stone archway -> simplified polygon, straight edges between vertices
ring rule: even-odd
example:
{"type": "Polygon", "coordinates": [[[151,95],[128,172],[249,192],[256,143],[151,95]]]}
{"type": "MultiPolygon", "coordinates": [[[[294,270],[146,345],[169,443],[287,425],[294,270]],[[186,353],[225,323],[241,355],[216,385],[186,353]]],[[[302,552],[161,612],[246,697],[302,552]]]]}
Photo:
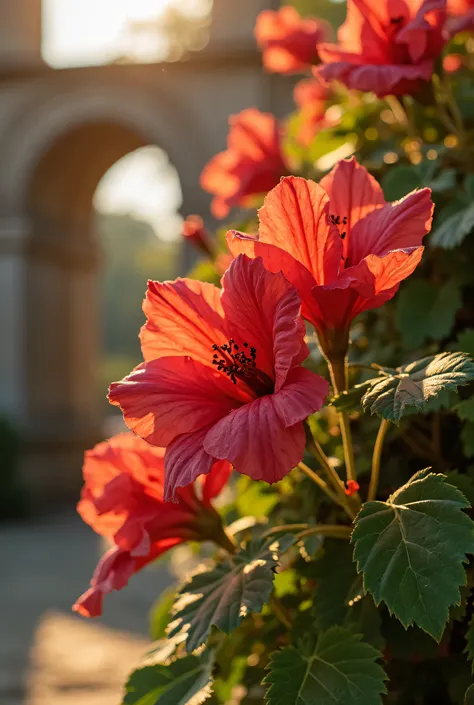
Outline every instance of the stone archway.
{"type": "MultiPolygon", "coordinates": [[[[175,133],[171,147],[154,126],[154,135],[144,124],[151,125],[150,116],[134,125],[125,109],[118,118],[113,110],[96,109],[84,115],[84,105],[70,118],[45,129],[42,141],[30,133],[30,147],[17,150],[14,171],[15,192],[7,199],[10,206],[16,200],[22,223],[22,326],[20,344],[16,351],[23,358],[19,368],[21,379],[21,424],[24,430],[27,451],[23,465],[24,479],[35,501],[41,503],[76,496],[81,482],[80,470],[84,449],[99,441],[102,431],[101,406],[96,379],[99,353],[98,286],[99,248],[94,236],[93,197],[99,181],[111,166],[127,154],[151,143],[163,148],[173,157],[176,145],[183,147],[185,140],[175,133]]],[[[186,192],[183,184],[184,208],[186,208],[186,192]]]]}

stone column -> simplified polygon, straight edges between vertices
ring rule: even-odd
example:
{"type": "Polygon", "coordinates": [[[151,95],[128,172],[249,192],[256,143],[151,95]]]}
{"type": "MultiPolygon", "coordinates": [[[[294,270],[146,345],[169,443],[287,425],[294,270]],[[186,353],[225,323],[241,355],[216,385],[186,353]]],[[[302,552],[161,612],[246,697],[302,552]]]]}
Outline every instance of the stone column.
{"type": "Polygon", "coordinates": [[[28,234],[28,225],[24,219],[12,217],[0,218],[0,414],[6,416],[19,424],[24,424],[26,420],[27,408],[25,369],[25,294],[26,274],[25,251],[28,234]]]}
{"type": "Polygon", "coordinates": [[[82,482],[81,470],[84,450],[91,447],[102,437],[101,409],[97,381],[99,362],[98,337],[99,333],[98,266],[97,246],[86,226],[77,233],[71,225],[43,219],[35,218],[28,247],[26,314],[23,319],[26,330],[27,409],[26,450],[23,466],[23,478],[34,504],[42,506],[68,500],[77,500],[82,482]]]}

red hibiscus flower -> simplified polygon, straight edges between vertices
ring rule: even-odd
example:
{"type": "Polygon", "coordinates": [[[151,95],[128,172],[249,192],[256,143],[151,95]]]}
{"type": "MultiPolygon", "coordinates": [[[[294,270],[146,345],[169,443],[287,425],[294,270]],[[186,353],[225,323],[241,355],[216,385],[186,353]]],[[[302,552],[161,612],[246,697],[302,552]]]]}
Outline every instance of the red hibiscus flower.
{"type": "Polygon", "coordinates": [[[210,236],[205,227],[203,219],[198,215],[192,215],[188,216],[183,223],[181,233],[183,238],[188,242],[208,256],[213,258],[212,245],[210,240],[210,236]]]}
{"type": "Polygon", "coordinates": [[[448,19],[447,26],[448,32],[451,37],[458,33],[464,31],[474,29],[474,0],[447,0],[448,19]]]}
{"type": "Polygon", "coordinates": [[[255,28],[255,35],[259,46],[263,53],[263,59],[264,67],[269,71],[285,74],[299,72],[318,61],[318,44],[328,38],[330,29],[327,22],[311,18],[303,19],[293,6],[284,6],[279,11],[265,10],[259,14],[255,28]]]}
{"type": "Polygon", "coordinates": [[[422,256],[421,238],[430,230],[433,207],[429,189],[416,190],[395,204],[386,203],[380,186],[354,158],[340,163],[318,184],[302,178],[288,177],[269,193],[259,213],[260,225],[258,238],[233,231],[228,232],[228,246],[235,256],[240,253],[262,257],[266,268],[272,271],[281,271],[297,289],[302,299],[302,313],[316,328],[322,349],[329,359],[343,359],[347,351],[349,328],[352,320],[363,311],[378,307],[394,296],[401,281],[414,271],[422,256]]]}
{"type": "Polygon", "coordinates": [[[281,147],[281,129],[275,117],[268,113],[263,113],[254,108],[250,108],[235,116],[231,116],[229,120],[230,127],[227,150],[216,155],[205,167],[201,175],[201,186],[205,190],[215,195],[210,209],[216,218],[225,218],[233,206],[251,206],[252,197],[268,192],[288,170],[283,157],[281,147]]]}
{"type": "Polygon", "coordinates": [[[128,432],[116,436],[86,452],[83,471],[85,483],[78,507],[79,514],[96,532],[114,542],[115,546],[102,557],[93,575],[90,589],[79,598],[73,609],[86,617],[101,615],[104,594],[123,588],[133,574],[171,548],[185,541],[213,540],[230,549],[229,540],[223,530],[219,516],[210,502],[222,489],[229,477],[230,465],[225,462],[217,463],[211,472],[203,479],[200,499],[193,484],[178,492],[179,504],[166,504],[163,500],[164,474],[164,449],[153,447],[128,432]]]}
{"type": "Polygon", "coordinates": [[[237,471],[270,483],[280,480],[302,460],[305,444],[304,419],[321,407],[328,391],[328,382],[300,365],[308,354],[298,294],[281,273],[273,274],[265,269],[260,259],[252,260],[242,256],[234,260],[222,280],[223,290],[210,284],[184,279],[166,283],[150,282],[144,309],[149,320],[140,333],[145,362],[122,381],[111,385],[108,399],[121,407],[127,425],[137,434],[152,444],[166,446],[165,461],[166,472],[164,498],[171,499],[179,487],[188,486],[199,474],[207,474],[217,460],[229,460],[237,471]]]}
{"type": "Polygon", "coordinates": [[[446,0],[380,0],[376,2],[369,0],[348,0],[347,18],[338,32],[339,43],[335,45],[320,45],[319,54],[324,65],[314,70],[327,81],[336,79],[344,83],[348,88],[374,92],[378,96],[412,94],[419,90],[423,81],[429,81],[433,72],[433,60],[439,56],[447,38],[444,28],[446,16],[446,0]]]}
{"type": "Polygon", "coordinates": [[[304,79],[295,86],[294,93],[294,100],[300,110],[300,127],[297,136],[298,141],[303,145],[308,146],[320,130],[325,129],[336,124],[338,120],[330,117],[327,113],[327,101],[330,95],[329,89],[319,81],[315,79],[304,79]]]}

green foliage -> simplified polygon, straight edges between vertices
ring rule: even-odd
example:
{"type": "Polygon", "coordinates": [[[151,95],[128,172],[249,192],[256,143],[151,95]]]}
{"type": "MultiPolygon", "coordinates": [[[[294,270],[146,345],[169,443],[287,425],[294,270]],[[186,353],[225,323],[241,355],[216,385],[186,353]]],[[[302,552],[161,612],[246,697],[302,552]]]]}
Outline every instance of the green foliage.
{"type": "Polygon", "coordinates": [[[470,234],[474,226],[474,203],[465,208],[460,210],[445,220],[433,233],[430,239],[430,244],[445,249],[451,249],[460,245],[468,234],[470,234]]]}
{"type": "Polygon", "coordinates": [[[317,580],[317,587],[313,602],[312,612],[315,626],[319,629],[326,629],[332,626],[342,624],[347,613],[349,591],[357,579],[356,567],[352,559],[352,551],[349,545],[334,540],[325,542],[324,555],[314,565],[312,576],[317,580]]]}
{"type": "Polygon", "coordinates": [[[474,458],[474,422],[468,421],[464,425],[461,434],[461,439],[465,455],[469,458],[474,458]]]}
{"type": "Polygon", "coordinates": [[[460,602],[459,587],[467,582],[463,565],[466,560],[466,554],[474,552],[474,524],[464,512],[470,505],[460,490],[445,482],[445,476],[420,471],[384,502],[369,502],[364,505],[356,520],[352,539],[354,543],[354,558],[364,577],[364,588],[372,594],[378,605],[382,600],[405,627],[415,623],[439,641],[448,618],[449,607],[460,602]]]}
{"type": "Polygon", "coordinates": [[[171,611],[176,595],[176,589],[172,587],[162,593],[151,609],[150,614],[149,625],[150,637],[155,641],[165,638],[167,626],[170,620],[171,611]]]}
{"type": "Polygon", "coordinates": [[[273,587],[274,571],[278,564],[280,554],[289,548],[295,540],[292,536],[286,535],[278,538],[258,539],[251,542],[237,553],[208,570],[200,571],[194,575],[181,591],[173,609],[173,621],[170,625],[169,638],[183,633],[187,635],[186,644],[187,651],[191,652],[206,641],[213,626],[228,634],[238,626],[244,617],[253,612],[260,612],[263,606],[268,600],[273,587]]]}
{"type": "Polygon", "coordinates": [[[474,685],[471,685],[468,689],[465,694],[464,705],[474,705],[474,685]]]}
{"type": "Polygon", "coordinates": [[[385,197],[387,201],[397,201],[413,190],[419,188],[422,184],[419,172],[415,166],[404,165],[400,165],[388,171],[382,181],[382,185],[385,197]]]}
{"type": "Polygon", "coordinates": [[[397,306],[397,325],[402,337],[404,346],[409,349],[418,347],[428,340],[441,340],[449,334],[453,327],[456,313],[461,305],[461,297],[459,289],[455,282],[449,281],[441,287],[429,281],[422,279],[414,279],[404,284],[398,297],[397,306]]]}
{"type": "Polygon", "coordinates": [[[459,335],[457,341],[457,345],[458,349],[469,354],[472,357],[474,357],[474,329],[466,329],[459,335]]]}
{"type": "Polygon", "coordinates": [[[468,629],[466,633],[466,646],[465,651],[469,660],[472,662],[471,669],[472,673],[474,673],[474,618],[472,618],[469,624],[468,629]]]}
{"type": "Polygon", "coordinates": [[[189,655],[181,659],[175,660],[168,664],[160,664],[148,665],[133,672],[126,685],[126,693],[122,705],[201,705],[210,697],[212,690],[212,684],[211,677],[213,665],[213,656],[212,652],[205,651],[201,656],[189,655]]]}
{"type": "Polygon", "coordinates": [[[386,691],[384,683],[386,676],[384,670],[377,662],[382,656],[380,652],[370,645],[361,641],[361,637],[339,627],[334,627],[319,634],[317,639],[308,635],[295,646],[290,646],[272,655],[268,674],[264,680],[270,687],[267,694],[267,702],[271,705],[301,705],[305,703],[323,705],[381,705],[382,701],[381,697],[386,691]]]}
{"type": "Polygon", "coordinates": [[[466,498],[471,506],[474,506],[474,479],[470,475],[461,473],[457,471],[451,471],[446,473],[446,482],[458,488],[466,498]]]}
{"type": "Polygon", "coordinates": [[[472,422],[474,422],[474,397],[463,401],[456,405],[456,410],[460,418],[460,419],[472,422]]]}
{"type": "Polygon", "coordinates": [[[362,398],[362,407],[366,411],[398,424],[403,416],[410,412],[410,406],[420,411],[426,408],[429,401],[441,394],[467,384],[474,378],[474,363],[470,357],[463,353],[441,353],[402,366],[393,371],[385,369],[381,371],[380,376],[364,383],[369,387],[362,398]]]}

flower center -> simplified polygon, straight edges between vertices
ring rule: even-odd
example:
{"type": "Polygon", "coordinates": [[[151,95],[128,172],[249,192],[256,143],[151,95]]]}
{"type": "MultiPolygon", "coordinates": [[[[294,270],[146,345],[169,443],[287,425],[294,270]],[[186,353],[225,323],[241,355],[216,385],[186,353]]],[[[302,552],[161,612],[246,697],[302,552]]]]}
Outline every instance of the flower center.
{"type": "MultiPolygon", "coordinates": [[[[347,226],[348,222],[348,217],[346,216],[342,217],[338,215],[329,215],[330,221],[332,225],[336,226],[339,230],[341,240],[344,240],[347,234],[347,230],[342,230],[342,227],[347,226]]],[[[344,262],[344,267],[348,267],[348,258],[343,255],[341,257],[342,262],[344,262]]]]}
{"type": "Polygon", "coordinates": [[[216,366],[218,371],[222,372],[232,380],[233,384],[237,384],[237,379],[241,380],[259,396],[263,396],[273,392],[274,385],[273,382],[267,374],[258,369],[256,361],[257,355],[257,351],[255,347],[250,347],[246,341],[243,344],[241,349],[232,337],[228,342],[222,345],[213,344],[212,349],[214,351],[212,364],[216,366]]]}
{"type": "Polygon", "coordinates": [[[346,236],[347,232],[345,231],[341,231],[341,226],[346,226],[348,223],[348,217],[346,216],[342,217],[338,215],[330,215],[329,217],[332,225],[334,225],[338,227],[341,239],[343,240],[346,236]]]}

